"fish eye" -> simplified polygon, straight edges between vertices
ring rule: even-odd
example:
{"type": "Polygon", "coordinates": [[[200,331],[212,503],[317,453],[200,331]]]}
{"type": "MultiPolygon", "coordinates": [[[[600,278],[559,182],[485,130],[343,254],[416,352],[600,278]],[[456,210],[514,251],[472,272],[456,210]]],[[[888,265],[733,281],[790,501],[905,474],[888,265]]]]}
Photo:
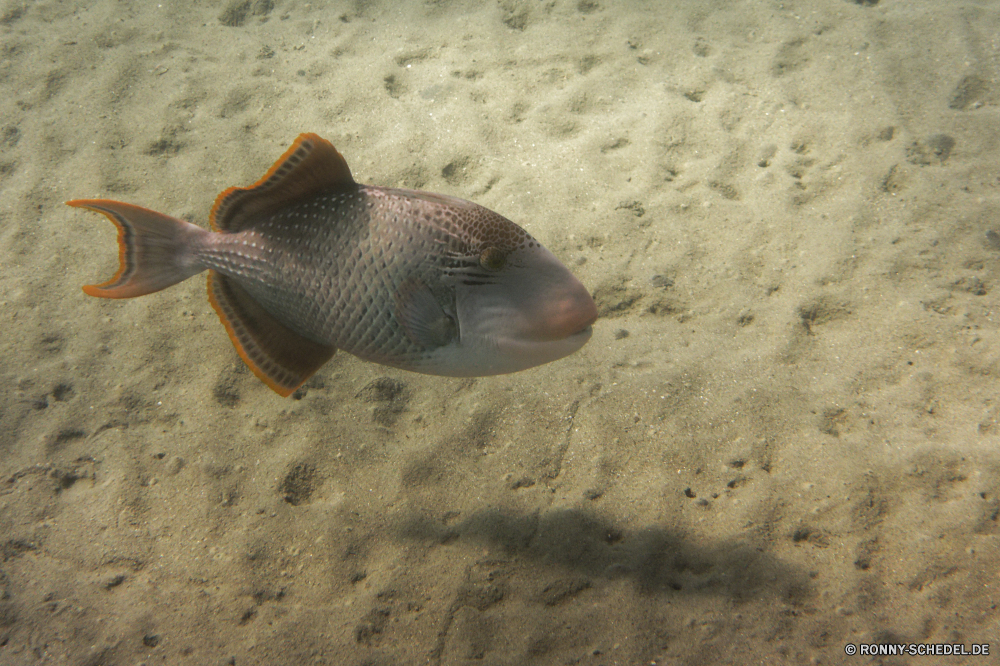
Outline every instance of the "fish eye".
{"type": "Polygon", "coordinates": [[[491,271],[498,271],[505,267],[506,261],[506,254],[498,248],[492,247],[488,247],[480,253],[479,262],[482,268],[491,271]]]}

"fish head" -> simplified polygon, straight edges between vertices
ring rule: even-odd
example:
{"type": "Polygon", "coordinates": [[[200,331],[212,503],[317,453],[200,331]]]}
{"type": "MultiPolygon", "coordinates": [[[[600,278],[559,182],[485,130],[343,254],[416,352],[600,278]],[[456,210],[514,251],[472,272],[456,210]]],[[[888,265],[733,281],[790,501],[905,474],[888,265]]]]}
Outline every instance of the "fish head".
{"type": "Polygon", "coordinates": [[[597,318],[596,305],[586,287],[548,250],[511,222],[503,220],[519,231],[517,243],[496,242],[496,238],[477,244],[471,257],[474,267],[461,275],[455,286],[455,300],[458,336],[457,345],[466,365],[478,376],[515,372],[563,358],[580,349],[591,337],[593,324],[597,318]]]}

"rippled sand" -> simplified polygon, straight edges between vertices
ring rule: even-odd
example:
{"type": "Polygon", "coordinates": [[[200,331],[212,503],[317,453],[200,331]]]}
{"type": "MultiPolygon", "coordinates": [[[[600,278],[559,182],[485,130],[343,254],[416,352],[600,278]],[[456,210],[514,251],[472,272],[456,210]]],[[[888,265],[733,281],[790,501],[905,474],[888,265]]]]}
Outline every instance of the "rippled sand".
{"type": "Polygon", "coordinates": [[[0,386],[0,663],[16,665],[750,664],[869,663],[845,654],[845,644],[944,642],[1000,644],[1000,340],[996,300],[1000,289],[1000,7],[990,1],[613,2],[609,0],[373,3],[19,2],[0,3],[0,386]],[[110,278],[118,264],[111,224],[61,204],[80,197],[112,197],[204,223],[219,190],[254,182],[301,131],[314,131],[337,144],[360,182],[427,189],[475,200],[518,222],[558,255],[592,289],[602,314],[588,347],[558,363],[510,376],[463,381],[406,374],[338,354],[294,399],[280,399],[244,368],[206,299],[203,278],[131,302],[88,299],[79,286],[110,278]]]}

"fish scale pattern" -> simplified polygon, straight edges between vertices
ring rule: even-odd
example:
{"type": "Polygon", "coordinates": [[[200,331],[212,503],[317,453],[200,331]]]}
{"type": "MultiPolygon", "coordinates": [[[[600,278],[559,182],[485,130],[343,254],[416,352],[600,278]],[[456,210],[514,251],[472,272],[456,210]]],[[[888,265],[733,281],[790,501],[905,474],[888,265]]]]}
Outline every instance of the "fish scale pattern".
{"type": "Polygon", "coordinates": [[[235,280],[272,315],[305,338],[344,350],[368,360],[407,369],[419,369],[434,349],[416,344],[407,334],[397,313],[397,295],[402,284],[415,280],[428,287],[445,313],[455,316],[456,267],[476,263],[481,252],[490,246],[506,253],[537,244],[529,234],[505,218],[471,202],[419,192],[364,186],[318,195],[242,227],[243,231],[210,235],[193,253],[204,265],[235,280]]]}

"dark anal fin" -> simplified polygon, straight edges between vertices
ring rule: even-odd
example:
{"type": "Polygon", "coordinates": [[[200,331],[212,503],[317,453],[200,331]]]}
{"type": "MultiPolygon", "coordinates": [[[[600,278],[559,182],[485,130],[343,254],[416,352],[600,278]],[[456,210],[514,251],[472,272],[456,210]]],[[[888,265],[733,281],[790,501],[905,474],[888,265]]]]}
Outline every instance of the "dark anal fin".
{"type": "Polygon", "coordinates": [[[258,219],[299,201],[307,196],[357,187],[344,158],[331,143],[312,133],[300,134],[291,147],[279,158],[262,178],[249,188],[232,187],[222,192],[217,198],[212,210],[210,220],[212,229],[217,231],[238,232],[258,219]]]}
{"type": "Polygon", "coordinates": [[[210,271],[208,281],[209,301],[219,316],[240,356],[257,377],[282,396],[289,396],[334,355],[336,348],[311,341],[292,331],[280,323],[262,307],[237,283],[214,271],[210,271]]]}

